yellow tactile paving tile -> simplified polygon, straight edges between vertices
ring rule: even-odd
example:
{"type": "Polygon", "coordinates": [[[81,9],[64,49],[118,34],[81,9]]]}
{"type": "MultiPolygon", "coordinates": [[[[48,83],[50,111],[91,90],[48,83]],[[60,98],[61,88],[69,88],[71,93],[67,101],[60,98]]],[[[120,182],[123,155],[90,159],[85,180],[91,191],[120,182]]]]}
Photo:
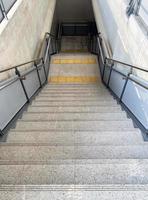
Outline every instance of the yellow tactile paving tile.
{"type": "Polygon", "coordinates": [[[96,59],[94,59],[90,58],[92,59],[53,59],[52,64],[96,64],[96,62],[97,64],[96,59]]]}
{"type": "Polygon", "coordinates": [[[72,77],[68,76],[70,77],[58,76],[54,76],[56,77],[50,77],[48,81],[51,83],[95,83],[99,81],[99,78],[97,77],[84,77],[80,76],[76,77],[72,77]]]}

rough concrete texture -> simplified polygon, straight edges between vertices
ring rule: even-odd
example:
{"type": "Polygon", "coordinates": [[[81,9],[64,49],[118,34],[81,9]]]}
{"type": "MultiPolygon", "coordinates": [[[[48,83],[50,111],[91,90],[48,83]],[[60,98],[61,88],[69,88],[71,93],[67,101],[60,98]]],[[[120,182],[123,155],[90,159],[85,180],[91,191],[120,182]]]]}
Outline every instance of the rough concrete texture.
{"type": "MultiPolygon", "coordinates": [[[[22,0],[22,2],[18,9],[10,20],[7,26],[4,30],[0,36],[0,70],[5,69],[18,64],[25,62],[34,58],[36,58],[37,55],[43,39],[45,32],[49,32],[51,28],[54,11],[55,4],[56,0],[43,0],[45,1],[39,0],[34,1],[26,0],[22,0]]],[[[0,75],[0,79],[7,78],[13,72],[10,72],[10,74],[8,73],[0,75]]]]}

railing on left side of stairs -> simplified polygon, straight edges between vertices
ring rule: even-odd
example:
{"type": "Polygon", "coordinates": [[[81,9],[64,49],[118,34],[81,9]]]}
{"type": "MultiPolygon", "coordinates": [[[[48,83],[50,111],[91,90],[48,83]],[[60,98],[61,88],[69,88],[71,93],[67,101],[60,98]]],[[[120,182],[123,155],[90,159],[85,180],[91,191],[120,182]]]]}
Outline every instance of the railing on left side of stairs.
{"type": "Polygon", "coordinates": [[[40,50],[38,58],[32,60],[0,71],[0,74],[8,73],[10,77],[6,80],[2,81],[0,81],[0,134],[3,135],[5,131],[11,122],[13,122],[16,117],[24,107],[25,105],[29,103],[33,96],[47,83],[50,63],[51,55],[57,53],[57,39],[52,34],[48,33],[46,33],[40,50]]]}

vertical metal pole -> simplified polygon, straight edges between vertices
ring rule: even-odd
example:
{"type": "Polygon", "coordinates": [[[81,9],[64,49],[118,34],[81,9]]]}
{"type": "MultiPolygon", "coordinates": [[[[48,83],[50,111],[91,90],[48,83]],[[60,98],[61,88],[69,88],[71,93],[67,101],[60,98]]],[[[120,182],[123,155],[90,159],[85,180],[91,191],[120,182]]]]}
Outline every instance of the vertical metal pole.
{"type": "Polygon", "coordinates": [[[103,64],[104,66],[102,76],[102,81],[104,81],[105,70],[106,66],[106,58],[103,64]]]}
{"type": "Polygon", "coordinates": [[[21,75],[18,69],[16,67],[15,69],[15,73],[19,78],[21,84],[26,98],[27,99],[27,103],[31,102],[30,101],[30,100],[27,93],[26,89],[23,82],[23,78],[25,81],[25,77],[21,77],[21,75]]]}
{"type": "Polygon", "coordinates": [[[51,45],[52,54],[51,52],[52,55],[54,50],[53,47],[53,38],[51,38],[50,42],[51,42],[50,46],[51,45]]]}
{"type": "Polygon", "coordinates": [[[3,134],[3,132],[0,128],[0,136],[4,135],[3,134]]]}
{"type": "Polygon", "coordinates": [[[111,66],[109,77],[107,85],[108,88],[109,86],[111,77],[113,69],[114,64],[114,62],[111,66]]]}
{"type": "Polygon", "coordinates": [[[126,81],[123,88],[120,98],[120,102],[122,102],[123,96],[125,92],[127,84],[128,84],[129,78],[133,71],[133,68],[131,68],[130,73],[129,71],[127,78],[126,76],[126,81]]]}
{"type": "Polygon", "coordinates": [[[0,10],[2,14],[2,17],[1,22],[5,17],[1,3],[0,4],[0,10]]]}
{"type": "Polygon", "coordinates": [[[36,62],[34,62],[34,66],[35,66],[38,78],[40,86],[40,88],[42,88],[42,84],[41,81],[38,67],[36,62]]]}
{"type": "Polygon", "coordinates": [[[45,64],[43,57],[42,59],[42,63],[44,71],[46,81],[47,81],[48,77],[46,73],[45,64]]]}
{"type": "Polygon", "coordinates": [[[120,103],[122,101],[124,93],[125,93],[126,88],[129,78],[129,74],[126,78],[126,80],[120,97],[120,103]]]}
{"type": "Polygon", "coordinates": [[[0,0],[1,7],[4,17],[8,20],[7,14],[5,8],[3,1],[4,0],[0,0]]]}

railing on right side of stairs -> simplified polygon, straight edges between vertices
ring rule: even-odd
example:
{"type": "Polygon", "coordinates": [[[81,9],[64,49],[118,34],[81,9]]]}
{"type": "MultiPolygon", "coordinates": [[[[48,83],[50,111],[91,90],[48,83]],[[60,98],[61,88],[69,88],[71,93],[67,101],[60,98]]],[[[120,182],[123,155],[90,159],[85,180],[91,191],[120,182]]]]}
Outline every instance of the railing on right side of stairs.
{"type": "Polygon", "coordinates": [[[57,40],[55,36],[49,33],[46,33],[39,53],[38,58],[18,65],[5,69],[0,71],[0,76],[2,75],[8,77],[1,81],[0,82],[0,135],[3,135],[9,126],[10,123],[13,122],[16,117],[21,111],[26,106],[24,105],[28,104],[34,95],[47,83],[51,56],[52,55],[58,52],[58,44],[57,40]]]}
{"type": "Polygon", "coordinates": [[[135,124],[144,132],[148,134],[148,80],[145,80],[136,74],[138,74],[144,76],[148,78],[148,69],[141,67],[136,66],[111,58],[112,53],[111,55],[110,49],[103,38],[100,33],[96,36],[92,36],[90,45],[91,47],[91,52],[94,53],[98,55],[98,59],[102,81],[104,84],[111,92],[117,99],[118,101],[122,106],[128,113],[130,117],[134,120],[135,124]]]}

